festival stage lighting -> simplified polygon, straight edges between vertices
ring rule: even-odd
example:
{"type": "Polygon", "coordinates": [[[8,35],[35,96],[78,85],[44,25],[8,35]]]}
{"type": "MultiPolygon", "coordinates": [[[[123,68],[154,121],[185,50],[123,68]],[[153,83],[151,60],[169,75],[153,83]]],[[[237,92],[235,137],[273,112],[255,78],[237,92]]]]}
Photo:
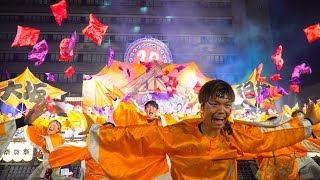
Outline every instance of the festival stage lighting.
{"type": "Polygon", "coordinates": [[[133,28],[133,32],[137,33],[140,32],[140,26],[134,26],[133,28]]]}
{"type": "Polygon", "coordinates": [[[147,4],[145,0],[141,0],[140,5],[140,10],[142,13],[146,13],[148,10],[147,4]]]}
{"type": "Polygon", "coordinates": [[[103,2],[104,6],[109,6],[111,4],[110,0],[104,0],[103,2]]]}

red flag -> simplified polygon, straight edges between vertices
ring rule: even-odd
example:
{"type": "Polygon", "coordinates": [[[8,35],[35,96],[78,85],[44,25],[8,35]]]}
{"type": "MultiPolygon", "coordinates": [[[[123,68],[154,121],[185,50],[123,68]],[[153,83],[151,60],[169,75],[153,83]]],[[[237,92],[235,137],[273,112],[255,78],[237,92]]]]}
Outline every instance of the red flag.
{"type": "Polygon", "coordinates": [[[65,0],[61,0],[61,1],[55,4],[51,5],[50,6],[52,12],[54,17],[55,17],[55,20],[59,26],[61,26],[62,20],[66,18],[67,18],[67,9],[66,11],[67,4],[65,0]]]}
{"type": "Polygon", "coordinates": [[[264,83],[266,81],[266,77],[260,77],[257,81],[261,83],[264,83]]]}
{"type": "Polygon", "coordinates": [[[290,89],[292,92],[299,93],[299,85],[290,85],[290,89]]]}
{"type": "Polygon", "coordinates": [[[269,98],[270,97],[271,98],[275,97],[279,95],[277,86],[274,86],[267,88],[269,98]]]}
{"type": "Polygon", "coordinates": [[[167,71],[166,69],[163,74],[164,75],[168,75],[169,73],[168,69],[167,71]]]}
{"type": "Polygon", "coordinates": [[[161,91],[159,87],[158,86],[155,90],[156,95],[157,94],[161,93],[161,91]]]}
{"type": "Polygon", "coordinates": [[[52,98],[48,95],[45,100],[46,103],[50,103],[53,102],[52,98]]]}
{"type": "Polygon", "coordinates": [[[74,66],[70,66],[66,71],[65,69],[65,74],[69,79],[75,72],[75,71],[73,67],[74,66]]]}
{"type": "Polygon", "coordinates": [[[40,30],[33,28],[29,27],[17,26],[17,33],[13,43],[12,43],[11,47],[22,46],[32,46],[36,44],[40,35],[40,30]]]}
{"type": "Polygon", "coordinates": [[[309,43],[310,43],[320,38],[320,24],[318,23],[319,24],[312,25],[304,29],[303,30],[306,36],[309,43]]]}
{"type": "Polygon", "coordinates": [[[277,80],[281,80],[282,78],[281,79],[280,74],[274,74],[270,76],[270,81],[273,82],[277,80]]]}
{"type": "Polygon", "coordinates": [[[60,43],[60,56],[59,61],[68,61],[73,58],[74,54],[74,50],[73,49],[69,52],[71,53],[66,53],[66,49],[68,48],[69,43],[71,39],[69,38],[64,38],[60,43]]]}
{"type": "Polygon", "coordinates": [[[177,94],[177,89],[175,88],[173,88],[171,92],[173,94],[177,94]]]}
{"type": "Polygon", "coordinates": [[[199,92],[201,88],[201,85],[198,81],[197,83],[194,87],[193,89],[194,89],[195,94],[199,94],[199,92]]]}
{"type": "Polygon", "coordinates": [[[54,111],[54,107],[52,103],[53,101],[50,96],[47,96],[45,100],[46,103],[48,103],[47,108],[50,113],[52,113],[54,111]]]}
{"type": "Polygon", "coordinates": [[[107,30],[108,26],[103,24],[98,21],[96,17],[92,14],[90,14],[89,17],[89,25],[83,29],[82,33],[87,36],[93,41],[97,44],[100,45],[101,45],[103,37],[107,30]]]}
{"type": "Polygon", "coordinates": [[[282,47],[283,46],[279,45],[275,52],[271,57],[273,59],[274,63],[275,64],[278,71],[280,71],[283,66],[284,62],[281,56],[282,56],[282,47]]]}
{"type": "Polygon", "coordinates": [[[244,95],[246,97],[255,97],[255,93],[253,92],[249,92],[244,95]]]}

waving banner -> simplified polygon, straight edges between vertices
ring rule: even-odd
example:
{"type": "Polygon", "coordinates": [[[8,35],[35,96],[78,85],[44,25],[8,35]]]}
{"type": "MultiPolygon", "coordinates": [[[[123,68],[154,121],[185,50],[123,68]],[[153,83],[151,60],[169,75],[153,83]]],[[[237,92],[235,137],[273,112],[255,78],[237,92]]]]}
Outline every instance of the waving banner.
{"type": "Polygon", "coordinates": [[[22,103],[26,105],[27,108],[31,108],[39,99],[49,96],[52,98],[65,94],[65,92],[57,88],[51,86],[41,81],[32,74],[28,68],[22,73],[22,74],[15,78],[6,81],[0,82],[0,99],[5,103],[13,107],[15,107],[22,103]]]}

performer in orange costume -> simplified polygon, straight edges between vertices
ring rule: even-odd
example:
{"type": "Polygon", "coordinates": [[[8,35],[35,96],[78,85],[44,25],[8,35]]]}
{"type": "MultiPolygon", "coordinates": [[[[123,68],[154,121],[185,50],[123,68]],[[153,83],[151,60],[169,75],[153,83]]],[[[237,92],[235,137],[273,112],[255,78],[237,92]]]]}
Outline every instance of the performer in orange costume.
{"type": "Polygon", "coordinates": [[[202,118],[191,121],[183,121],[177,124],[164,127],[139,125],[141,126],[116,127],[112,128],[93,125],[90,131],[89,149],[91,156],[95,159],[108,175],[112,179],[120,179],[124,177],[129,177],[133,179],[138,179],[149,173],[156,173],[156,167],[143,168],[149,165],[140,162],[150,162],[163,158],[168,154],[171,160],[171,174],[173,179],[237,179],[237,168],[236,159],[241,156],[243,152],[256,153],[267,151],[271,151],[294,144],[310,136],[311,132],[311,123],[316,124],[320,122],[320,118],[315,115],[313,103],[309,106],[306,117],[311,120],[295,118],[280,126],[275,128],[261,128],[247,125],[235,122],[226,127],[227,119],[231,112],[232,104],[234,100],[234,93],[230,85],[223,81],[219,80],[213,80],[206,83],[201,89],[199,95],[199,101],[201,105],[202,118]],[[143,169],[140,171],[135,171],[138,169],[143,169]]]}
{"type": "Polygon", "coordinates": [[[159,117],[158,112],[158,108],[159,110],[158,104],[154,101],[153,100],[146,102],[144,109],[144,114],[140,112],[137,111],[137,107],[133,104],[129,104],[121,101],[113,94],[109,91],[105,94],[109,97],[114,101],[113,105],[115,110],[114,111],[112,116],[114,123],[118,126],[138,125],[151,123],[149,122],[156,120],[160,126],[164,126],[174,124],[178,122],[179,121],[172,116],[167,114],[160,115],[159,117]]]}
{"type": "MultiPolygon", "coordinates": [[[[102,179],[108,179],[109,176],[103,170],[90,155],[87,147],[65,146],[61,146],[49,154],[48,160],[44,161],[44,166],[47,168],[55,168],[71,164],[78,161],[85,160],[85,174],[84,178],[89,180],[102,179]]],[[[138,162],[143,166],[136,171],[141,172],[145,172],[144,174],[138,173],[140,177],[136,176],[126,176],[126,172],[122,175],[121,169],[119,172],[118,177],[120,179],[148,179],[155,178],[159,176],[165,176],[169,169],[167,163],[166,156],[154,159],[153,161],[147,160],[138,162]],[[148,173],[148,169],[151,169],[152,171],[148,173]]],[[[136,122],[140,122],[133,124],[138,124],[143,123],[149,126],[156,126],[161,125],[161,121],[157,115],[158,105],[155,101],[150,101],[145,104],[145,110],[148,116],[144,116],[136,111],[133,107],[128,110],[124,113],[135,120],[130,123],[136,122]]],[[[86,114],[84,114],[86,118],[92,120],[91,117],[86,114]]],[[[125,103],[119,107],[126,107],[125,103]]],[[[105,123],[106,126],[110,126],[110,123],[105,123]]],[[[116,179],[114,176],[112,179],[116,179]]]]}
{"type": "MultiPolygon", "coordinates": [[[[63,144],[64,143],[64,139],[61,134],[61,123],[56,120],[54,120],[49,123],[48,127],[45,127],[40,125],[36,125],[28,126],[26,129],[26,140],[30,142],[34,147],[42,149],[44,159],[47,159],[48,153],[52,151],[56,147],[63,144]]],[[[45,173],[47,169],[43,167],[43,163],[41,163],[33,172],[28,178],[29,179],[37,179],[44,178],[45,173]]],[[[52,178],[52,176],[56,177],[57,172],[55,171],[60,171],[60,169],[54,169],[51,175],[52,178]]],[[[67,177],[60,176],[62,177],[57,177],[59,179],[64,179],[67,177]]]]}
{"type": "MultiPolygon", "coordinates": [[[[91,157],[88,151],[88,147],[63,146],[50,153],[48,160],[44,162],[46,168],[54,168],[64,166],[78,161],[85,160],[86,165],[85,169],[85,179],[102,179],[108,177],[100,167],[91,157]]],[[[158,104],[154,101],[148,101],[145,105],[145,110],[146,116],[138,112],[135,106],[127,104],[122,102],[112,95],[109,96],[115,101],[116,108],[113,115],[114,122],[123,125],[132,125],[145,124],[149,126],[160,126],[168,122],[163,120],[165,119],[172,123],[176,123],[173,117],[167,116],[165,118],[157,116],[158,112],[158,104]]],[[[120,175],[119,176],[120,179],[147,179],[154,178],[158,176],[164,176],[169,170],[167,163],[166,157],[161,158],[153,161],[146,160],[144,163],[142,160],[140,163],[147,166],[138,170],[147,172],[147,169],[157,167],[157,173],[151,172],[153,173],[146,173],[139,177],[128,177],[120,175]]],[[[85,114],[86,118],[92,118],[86,114],[85,114]]]]}
{"type": "MultiPolygon", "coordinates": [[[[291,146],[282,148],[278,150],[271,152],[266,152],[257,154],[257,157],[259,165],[259,179],[263,180],[272,179],[293,179],[291,180],[300,179],[314,179],[320,176],[320,167],[311,157],[307,156],[307,152],[320,152],[320,143],[319,139],[313,137],[309,137],[309,138],[291,146]]],[[[320,131],[320,127],[318,123],[312,127],[313,133],[319,135],[320,131]]],[[[303,111],[296,111],[292,113],[292,117],[300,116],[300,118],[304,117],[303,111]]]]}
{"type": "MultiPolygon", "coordinates": [[[[96,180],[109,179],[103,170],[91,157],[88,150],[88,147],[80,147],[69,145],[64,145],[57,148],[49,154],[49,155],[48,159],[44,160],[44,167],[47,168],[56,168],[84,160],[85,162],[85,170],[84,179],[91,180],[96,180]]],[[[103,124],[103,126],[107,126],[114,127],[114,124],[110,123],[106,122],[108,123],[103,124]]],[[[84,115],[87,116],[89,115],[84,115]]]]}

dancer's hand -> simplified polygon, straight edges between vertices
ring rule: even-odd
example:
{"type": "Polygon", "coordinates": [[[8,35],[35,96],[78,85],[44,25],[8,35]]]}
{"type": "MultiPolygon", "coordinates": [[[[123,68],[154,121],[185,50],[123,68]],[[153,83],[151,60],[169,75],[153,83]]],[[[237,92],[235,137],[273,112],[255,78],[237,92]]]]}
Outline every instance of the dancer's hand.
{"type": "Polygon", "coordinates": [[[87,126],[86,130],[79,133],[77,134],[80,135],[84,135],[89,134],[90,129],[91,127],[94,123],[90,116],[85,113],[83,113],[85,117],[87,122],[87,126]]]}
{"type": "Polygon", "coordinates": [[[32,124],[32,122],[42,115],[44,113],[47,111],[47,104],[45,100],[43,99],[41,100],[40,100],[33,106],[25,116],[24,119],[24,123],[27,124],[32,124]]]}
{"type": "Polygon", "coordinates": [[[315,105],[314,102],[310,101],[308,105],[307,106],[305,118],[306,118],[310,119],[313,125],[318,124],[320,121],[320,117],[317,117],[315,109],[315,105]]]}

